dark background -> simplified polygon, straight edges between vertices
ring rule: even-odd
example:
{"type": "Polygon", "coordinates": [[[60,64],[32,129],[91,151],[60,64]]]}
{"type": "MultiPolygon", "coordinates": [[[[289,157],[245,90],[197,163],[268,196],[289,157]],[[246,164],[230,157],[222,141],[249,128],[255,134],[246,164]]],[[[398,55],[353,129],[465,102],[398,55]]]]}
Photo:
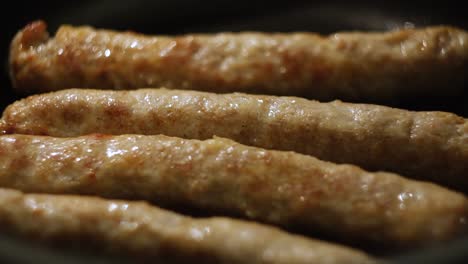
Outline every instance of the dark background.
{"type": "MultiPolygon", "coordinates": [[[[87,25],[118,30],[130,30],[150,34],[179,34],[195,32],[242,31],[246,30],[278,32],[303,31],[312,31],[326,34],[338,31],[355,30],[386,30],[408,26],[419,27],[429,25],[448,24],[468,30],[468,12],[461,5],[464,1],[362,1],[330,0],[326,1],[298,0],[276,2],[272,1],[239,0],[235,1],[215,0],[147,0],[117,1],[113,0],[57,1],[8,1],[8,7],[3,4],[0,14],[4,19],[1,28],[0,55],[1,66],[0,77],[1,86],[0,101],[0,109],[19,98],[12,93],[7,68],[7,59],[9,42],[17,31],[33,20],[42,19],[47,22],[52,36],[60,24],[87,25]]],[[[106,259],[89,256],[72,251],[55,251],[7,237],[0,236],[0,263],[83,263],[107,263],[106,259]]],[[[461,240],[425,250],[418,250],[412,254],[394,257],[401,263],[468,263],[468,240],[461,240]]],[[[453,112],[468,118],[468,95],[451,98],[414,98],[391,105],[412,110],[440,110],[453,112]]]]}

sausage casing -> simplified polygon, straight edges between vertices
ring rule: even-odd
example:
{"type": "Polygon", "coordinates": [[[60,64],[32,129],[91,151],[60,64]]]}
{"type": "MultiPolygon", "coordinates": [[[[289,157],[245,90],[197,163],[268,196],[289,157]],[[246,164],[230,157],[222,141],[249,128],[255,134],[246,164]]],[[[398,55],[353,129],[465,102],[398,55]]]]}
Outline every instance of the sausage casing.
{"type": "Polygon", "coordinates": [[[323,103],[292,97],[259,96],[244,94],[217,94],[191,91],[156,89],[144,89],[133,91],[113,91],[73,89],[26,98],[9,106],[3,114],[1,127],[8,133],[14,133],[59,136],[77,136],[93,133],[116,134],[160,134],[195,139],[207,139],[216,136],[230,138],[243,144],[270,149],[290,150],[333,162],[355,164],[369,170],[381,170],[392,171],[408,177],[436,182],[457,190],[468,192],[468,122],[462,117],[447,112],[414,112],[375,105],[342,103],[338,101],[323,103]]]}
{"type": "Polygon", "coordinates": [[[412,181],[391,173],[370,173],[352,165],[337,165],[292,152],[273,151],[241,145],[231,140],[219,138],[204,141],[190,140],[164,136],[123,135],[119,136],[91,135],[74,138],[59,138],[24,135],[5,135],[0,137],[0,186],[31,192],[83,194],[97,195],[112,198],[145,199],[164,206],[181,205],[210,211],[225,212],[264,222],[313,232],[319,231],[335,237],[357,241],[374,241],[388,246],[414,247],[436,241],[442,241],[462,235],[466,230],[467,200],[463,195],[429,183],[412,181]]]}
{"type": "Polygon", "coordinates": [[[465,83],[468,64],[468,34],[464,30],[444,26],[373,33],[353,32],[322,36],[311,33],[266,34],[257,32],[183,35],[177,36],[152,36],[82,27],[62,26],[54,38],[49,38],[44,21],[38,21],[29,25],[19,32],[11,43],[10,62],[11,77],[16,90],[23,93],[35,93],[68,88],[126,89],[164,86],[169,88],[199,90],[222,93],[227,92],[239,92],[281,95],[291,95],[326,100],[333,99],[381,101],[399,97],[453,95],[461,92],[465,83]]]}
{"type": "Polygon", "coordinates": [[[66,195],[24,194],[16,190],[0,189],[0,227],[3,231],[49,242],[66,240],[75,243],[92,244],[94,249],[132,257],[133,260],[155,261],[159,259],[165,263],[188,263],[195,260],[205,263],[324,263],[334,264],[355,263],[375,263],[372,259],[363,252],[345,247],[286,233],[275,228],[255,223],[219,217],[195,219],[174,213],[140,202],[133,202],[118,200],[105,200],[100,198],[66,195]]]}

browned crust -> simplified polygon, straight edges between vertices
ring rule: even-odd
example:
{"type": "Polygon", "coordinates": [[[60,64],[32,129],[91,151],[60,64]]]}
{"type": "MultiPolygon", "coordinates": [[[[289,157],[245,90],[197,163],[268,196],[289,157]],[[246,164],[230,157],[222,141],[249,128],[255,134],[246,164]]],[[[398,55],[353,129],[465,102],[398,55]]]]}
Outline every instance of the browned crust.
{"type": "Polygon", "coordinates": [[[142,89],[134,91],[112,91],[72,89],[30,97],[10,105],[2,116],[3,130],[7,133],[46,135],[63,137],[84,135],[92,133],[165,135],[196,139],[208,139],[215,135],[232,139],[244,144],[266,148],[295,151],[338,163],[352,163],[369,170],[384,170],[396,172],[405,176],[436,182],[457,190],[468,191],[468,122],[462,117],[447,112],[414,112],[375,105],[353,104],[339,102],[323,103],[291,97],[258,96],[238,93],[234,94],[218,94],[190,91],[159,89],[142,89]]]}
{"type": "Polygon", "coordinates": [[[33,93],[71,88],[127,89],[164,86],[169,88],[199,90],[215,92],[240,92],[283,95],[294,95],[327,100],[337,98],[351,100],[385,100],[397,97],[412,96],[450,95],[460,93],[466,81],[468,54],[468,34],[460,29],[442,26],[374,33],[346,32],[325,36],[310,33],[268,34],[256,32],[182,35],[178,36],[150,36],[126,32],[119,32],[82,27],[61,26],[54,38],[49,39],[44,22],[40,21],[29,25],[17,34],[11,45],[10,64],[12,79],[17,92],[33,93]]]}
{"type": "Polygon", "coordinates": [[[394,174],[366,172],[354,166],[332,164],[292,152],[271,151],[242,145],[226,139],[217,138],[205,141],[191,140],[161,136],[126,135],[119,136],[95,135],[72,138],[58,138],[22,135],[5,135],[0,137],[0,186],[35,192],[87,194],[95,194],[113,198],[133,198],[150,200],[157,204],[189,206],[210,211],[225,212],[260,221],[314,232],[318,231],[344,239],[357,241],[375,241],[378,245],[401,246],[412,248],[437,241],[443,241],[460,236],[466,232],[467,201],[464,196],[432,184],[407,180],[394,174]]]}

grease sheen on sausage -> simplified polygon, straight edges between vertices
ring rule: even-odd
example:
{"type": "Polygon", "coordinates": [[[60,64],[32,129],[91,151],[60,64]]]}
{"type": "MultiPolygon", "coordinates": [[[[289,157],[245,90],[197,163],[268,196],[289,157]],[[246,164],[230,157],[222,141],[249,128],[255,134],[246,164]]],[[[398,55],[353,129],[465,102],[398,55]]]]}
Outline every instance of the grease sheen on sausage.
{"type": "Polygon", "coordinates": [[[313,232],[318,231],[340,238],[356,241],[375,241],[376,244],[410,248],[455,238],[465,234],[468,203],[463,195],[429,183],[412,181],[391,173],[370,173],[352,165],[337,165],[292,152],[273,151],[246,146],[227,139],[218,138],[202,141],[162,136],[124,135],[120,136],[92,135],[74,138],[59,138],[25,135],[0,135],[0,186],[31,192],[90,194],[113,198],[144,199],[163,205],[183,205],[205,210],[232,214],[259,221],[313,232]]]}
{"type": "Polygon", "coordinates": [[[119,200],[108,200],[92,197],[65,195],[24,194],[18,191],[0,188],[0,230],[47,242],[61,241],[63,247],[63,240],[84,245],[92,246],[92,250],[109,252],[130,257],[134,260],[144,260],[151,264],[157,260],[167,263],[187,263],[195,261],[206,263],[277,263],[292,264],[296,263],[337,264],[353,263],[360,264],[376,262],[364,253],[353,249],[286,233],[275,228],[255,223],[219,217],[195,219],[167,211],[143,202],[134,202],[119,200]]]}
{"type": "Polygon", "coordinates": [[[208,139],[215,135],[232,139],[241,143],[271,149],[289,150],[314,156],[337,163],[352,163],[369,170],[387,170],[418,179],[432,181],[459,190],[468,192],[468,122],[462,117],[447,112],[415,112],[375,105],[343,103],[339,101],[324,103],[291,97],[258,96],[238,93],[232,94],[219,94],[190,91],[158,89],[144,89],[133,91],[114,91],[71,89],[47,94],[33,96],[15,103],[8,107],[3,114],[1,128],[9,133],[34,134],[56,136],[77,136],[93,133],[116,134],[163,134],[194,139],[208,139]]]}
{"type": "Polygon", "coordinates": [[[324,100],[335,99],[379,101],[408,96],[453,95],[461,92],[466,80],[468,65],[468,34],[464,30],[446,26],[437,26],[418,29],[408,29],[389,32],[342,32],[328,36],[322,36],[311,33],[278,33],[272,34],[256,32],[183,35],[175,36],[152,36],[126,32],[120,32],[83,27],[61,26],[53,39],[49,37],[45,23],[39,20],[27,26],[17,34],[11,44],[10,59],[11,77],[16,90],[23,93],[35,93],[74,87],[78,88],[127,89],[164,86],[169,88],[199,90],[222,93],[235,92],[300,96],[324,100]]]}

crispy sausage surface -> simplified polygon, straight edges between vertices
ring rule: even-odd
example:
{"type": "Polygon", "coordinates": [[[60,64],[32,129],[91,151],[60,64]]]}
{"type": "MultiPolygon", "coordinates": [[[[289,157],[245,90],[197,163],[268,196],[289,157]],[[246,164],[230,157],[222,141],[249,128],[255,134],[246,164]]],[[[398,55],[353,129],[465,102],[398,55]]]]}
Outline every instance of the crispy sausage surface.
{"type": "Polygon", "coordinates": [[[182,205],[210,211],[225,212],[264,222],[292,228],[298,227],[307,231],[320,231],[339,238],[361,241],[374,241],[383,245],[403,247],[414,247],[457,237],[465,233],[468,204],[464,196],[433,184],[408,180],[395,174],[383,173],[370,173],[350,165],[337,165],[292,152],[274,151],[245,146],[230,140],[219,138],[204,141],[190,140],[164,136],[124,135],[120,136],[92,135],[74,138],[59,138],[23,135],[5,135],[0,137],[0,186],[31,192],[90,194],[113,198],[145,199],[164,206],[182,205]]]}
{"type": "Polygon", "coordinates": [[[338,102],[324,103],[291,97],[258,96],[243,94],[218,94],[190,91],[158,89],[144,89],[133,91],[112,91],[72,89],[41,95],[37,95],[17,102],[7,108],[3,115],[1,128],[9,133],[34,134],[56,136],[76,136],[94,133],[117,134],[163,134],[194,139],[208,139],[215,135],[232,139],[241,143],[271,149],[289,150],[314,156],[337,163],[352,163],[369,170],[386,170],[419,179],[432,181],[468,193],[468,122],[463,118],[447,112],[414,112],[374,105],[353,104],[338,102]]]}
{"type": "Polygon", "coordinates": [[[410,96],[448,95],[459,93],[466,82],[468,63],[468,33],[460,29],[443,26],[374,33],[346,32],[325,36],[309,33],[268,34],[255,32],[183,35],[177,36],[151,36],[126,32],[119,32],[82,27],[62,26],[53,38],[49,38],[45,23],[38,21],[27,26],[17,34],[11,44],[10,61],[11,76],[16,90],[23,93],[34,93],[74,87],[78,88],[123,89],[164,86],[169,88],[197,90],[216,92],[239,92],[282,95],[293,95],[326,100],[335,99],[382,101],[392,98],[410,96]]]}
{"type": "Polygon", "coordinates": [[[205,263],[305,263],[326,263],[331,264],[360,263],[376,263],[363,252],[337,245],[286,233],[275,228],[255,223],[219,217],[195,219],[174,213],[140,202],[132,202],[120,200],[108,200],[92,197],[61,195],[24,194],[16,190],[0,189],[0,230],[48,242],[68,240],[73,243],[92,244],[94,249],[131,256],[135,260],[164,260],[164,263],[190,263],[194,261],[205,263]]]}

